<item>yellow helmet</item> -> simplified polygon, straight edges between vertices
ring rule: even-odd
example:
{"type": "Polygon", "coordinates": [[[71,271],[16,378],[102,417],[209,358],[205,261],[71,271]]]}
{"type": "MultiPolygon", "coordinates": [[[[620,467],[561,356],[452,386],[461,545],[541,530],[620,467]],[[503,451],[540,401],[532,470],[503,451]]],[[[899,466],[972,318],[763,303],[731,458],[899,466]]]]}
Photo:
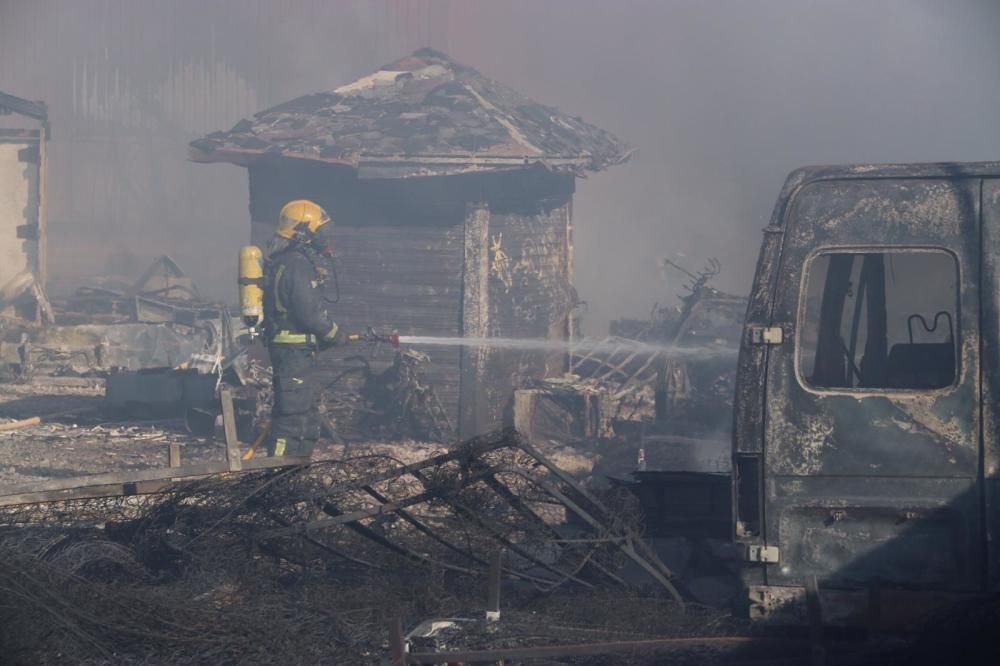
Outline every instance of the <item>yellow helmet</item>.
{"type": "Polygon", "coordinates": [[[301,199],[291,201],[285,204],[280,213],[276,235],[285,239],[292,240],[296,238],[297,234],[314,234],[321,227],[331,221],[325,210],[317,204],[308,200],[301,199]]]}

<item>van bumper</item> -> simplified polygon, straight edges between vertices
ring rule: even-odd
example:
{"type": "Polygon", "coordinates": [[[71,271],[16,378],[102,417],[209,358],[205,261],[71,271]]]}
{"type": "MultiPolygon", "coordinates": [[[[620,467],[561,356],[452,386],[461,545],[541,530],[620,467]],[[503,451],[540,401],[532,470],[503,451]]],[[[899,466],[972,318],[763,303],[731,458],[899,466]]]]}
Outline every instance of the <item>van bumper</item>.
{"type": "MultiPolygon", "coordinates": [[[[950,605],[976,597],[975,593],[882,589],[875,585],[867,589],[836,589],[819,587],[819,599],[823,624],[831,626],[864,627],[874,630],[914,630],[932,613],[950,605]]],[[[807,621],[805,586],[790,586],[751,585],[747,587],[750,620],[756,622],[786,625],[806,625],[807,621]]]]}

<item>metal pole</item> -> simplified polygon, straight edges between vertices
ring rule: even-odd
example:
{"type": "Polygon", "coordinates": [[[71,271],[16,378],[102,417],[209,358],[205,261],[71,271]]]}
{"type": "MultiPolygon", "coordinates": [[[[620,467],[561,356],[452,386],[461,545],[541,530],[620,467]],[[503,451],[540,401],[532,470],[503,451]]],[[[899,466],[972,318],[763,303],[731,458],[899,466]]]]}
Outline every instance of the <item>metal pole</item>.
{"type": "Polygon", "coordinates": [[[504,552],[502,548],[495,551],[491,556],[490,563],[488,581],[488,598],[486,612],[486,619],[488,623],[494,623],[499,621],[500,614],[501,577],[504,552]]]}

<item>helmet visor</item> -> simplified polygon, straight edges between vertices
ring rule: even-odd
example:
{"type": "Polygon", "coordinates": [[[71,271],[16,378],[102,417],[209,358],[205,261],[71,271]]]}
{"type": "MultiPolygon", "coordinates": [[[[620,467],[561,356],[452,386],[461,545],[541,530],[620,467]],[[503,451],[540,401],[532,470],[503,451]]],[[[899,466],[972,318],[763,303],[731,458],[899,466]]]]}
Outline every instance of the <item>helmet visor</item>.
{"type": "Polygon", "coordinates": [[[313,234],[313,242],[317,249],[323,253],[332,255],[334,238],[333,229],[333,224],[327,222],[318,227],[313,234]]]}

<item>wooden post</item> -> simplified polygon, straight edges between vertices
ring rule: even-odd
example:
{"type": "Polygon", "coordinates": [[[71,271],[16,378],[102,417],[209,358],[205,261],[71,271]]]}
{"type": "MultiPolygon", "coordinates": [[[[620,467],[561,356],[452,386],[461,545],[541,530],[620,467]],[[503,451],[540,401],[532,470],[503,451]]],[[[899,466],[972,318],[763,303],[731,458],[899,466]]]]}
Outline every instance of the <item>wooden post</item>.
{"type": "Polygon", "coordinates": [[[180,445],[177,443],[169,443],[169,467],[174,468],[180,467],[181,461],[181,454],[180,445]]]}
{"type": "Polygon", "coordinates": [[[403,634],[401,618],[397,615],[393,620],[390,629],[390,635],[389,639],[390,645],[390,660],[391,666],[406,666],[408,660],[406,655],[405,642],[403,634]]]}
{"type": "Polygon", "coordinates": [[[232,395],[229,389],[225,388],[220,391],[220,396],[227,453],[227,461],[230,471],[240,471],[242,468],[242,464],[237,435],[235,412],[232,395]]]}

